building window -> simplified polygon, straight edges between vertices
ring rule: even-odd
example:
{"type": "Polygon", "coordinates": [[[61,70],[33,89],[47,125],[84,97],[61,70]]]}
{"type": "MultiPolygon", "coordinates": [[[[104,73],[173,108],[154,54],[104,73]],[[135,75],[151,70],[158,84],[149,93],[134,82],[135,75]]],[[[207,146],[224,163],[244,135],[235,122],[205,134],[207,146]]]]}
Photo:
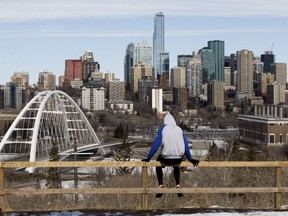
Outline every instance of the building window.
{"type": "Polygon", "coordinates": [[[275,134],[269,134],[269,143],[275,143],[275,134]]]}
{"type": "Polygon", "coordinates": [[[279,142],[282,143],[283,143],[282,134],[280,134],[279,137],[279,142]]]}

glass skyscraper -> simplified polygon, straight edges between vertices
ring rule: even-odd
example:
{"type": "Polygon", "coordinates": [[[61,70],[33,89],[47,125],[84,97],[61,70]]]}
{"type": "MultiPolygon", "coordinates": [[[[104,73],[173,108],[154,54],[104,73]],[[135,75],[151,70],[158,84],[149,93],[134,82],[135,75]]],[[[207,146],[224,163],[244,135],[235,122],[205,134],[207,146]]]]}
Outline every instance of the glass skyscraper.
{"type": "Polygon", "coordinates": [[[161,53],[165,51],[164,44],[164,14],[161,12],[157,13],[156,13],[154,17],[154,23],[153,42],[153,65],[155,69],[156,74],[158,74],[162,73],[160,64],[161,58],[161,53]]]}
{"type": "Polygon", "coordinates": [[[133,67],[137,64],[143,64],[147,66],[148,67],[152,67],[152,47],[145,42],[141,44],[137,43],[139,44],[136,45],[133,43],[128,44],[126,51],[126,53],[124,63],[124,79],[127,89],[130,89],[130,84],[131,86],[130,79],[130,71],[131,67],[133,67]]]}
{"type": "Polygon", "coordinates": [[[215,55],[212,49],[208,48],[209,47],[205,47],[201,49],[200,49],[199,53],[200,52],[202,64],[202,84],[205,84],[215,79],[216,78],[215,69],[215,55]]]}
{"type": "Polygon", "coordinates": [[[265,63],[264,64],[264,73],[271,73],[271,64],[275,63],[275,56],[272,51],[265,51],[264,54],[261,55],[261,62],[265,63]]]}
{"type": "Polygon", "coordinates": [[[219,81],[224,82],[224,41],[216,40],[212,41],[208,41],[208,48],[212,49],[213,52],[215,56],[215,79],[219,81]]]}

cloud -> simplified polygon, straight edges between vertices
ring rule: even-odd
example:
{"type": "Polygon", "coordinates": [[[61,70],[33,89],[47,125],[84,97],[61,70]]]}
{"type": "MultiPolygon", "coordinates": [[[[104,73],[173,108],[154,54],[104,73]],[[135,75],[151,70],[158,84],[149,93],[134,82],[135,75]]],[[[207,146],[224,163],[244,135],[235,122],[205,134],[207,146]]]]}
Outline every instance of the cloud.
{"type": "MultiPolygon", "coordinates": [[[[89,30],[66,29],[58,28],[39,28],[35,29],[23,28],[21,29],[0,29],[0,33],[2,36],[17,37],[79,37],[132,37],[152,37],[152,31],[142,30],[130,30],[126,29],[118,30],[89,30]]],[[[191,36],[197,36],[214,34],[231,33],[287,33],[288,30],[283,28],[279,29],[273,28],[250,28],[245,27],[241,28],[226,28],[218,29],[220,28],[202,29],[197,29],[189,30],[183,29],[173,30],[169,30],[165,32],[166,37],[191,36]]]]}
{"type": "Polygon", "coordinates": [[[87,18],[91,17],[96,18],[123,17],[144,16],[150,16],[156,12],[161,11],[170,16],[241,16],[275,16],[279,17],[284,16],[288,16],[288,0],[203,0],[199,1],[185,0],[127,0],[123,1],[115,0],[87,0],[83,1],[75,0],[24,0],[2,0],[0,3],[0,18],[1,22],[29,21],[29,20],[50,19],[81,18],[87,18]]]}

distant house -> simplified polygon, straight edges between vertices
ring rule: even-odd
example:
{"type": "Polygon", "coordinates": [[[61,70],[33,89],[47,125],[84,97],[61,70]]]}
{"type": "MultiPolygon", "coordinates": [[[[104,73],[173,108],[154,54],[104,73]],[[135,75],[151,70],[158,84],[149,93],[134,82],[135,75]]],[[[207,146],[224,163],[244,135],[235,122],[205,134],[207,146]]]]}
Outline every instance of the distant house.
{"type": "Polygon", "coordinates": [[[109,110],[113,110],[115,112],[127,113],[132,114],[133,110],[133,103],[132,101],[122,100],[110,100],[108,104],[108,108],[109,110]]]}

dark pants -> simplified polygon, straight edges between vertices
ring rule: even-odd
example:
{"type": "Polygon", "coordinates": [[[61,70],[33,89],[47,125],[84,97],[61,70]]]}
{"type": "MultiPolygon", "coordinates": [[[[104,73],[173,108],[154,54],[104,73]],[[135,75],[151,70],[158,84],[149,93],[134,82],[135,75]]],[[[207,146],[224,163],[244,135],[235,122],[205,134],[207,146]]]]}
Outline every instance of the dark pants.
{"type": "Polygon", "coordinates": [[[166,166],[172,166],[174,171],[175,172],[173,172],[176,184],[180,184],[180,169],[179,167],[182,161],[182,158],[172,159],[167,159],[163,158],[161,154],[160,154],[157,159],[157,161],[160,161],[162,166],[160,167],[156,167],[156,172],[159,185],[162,185],[163,183],[163,172],[162,168],[164,168],[166,166]]]}

